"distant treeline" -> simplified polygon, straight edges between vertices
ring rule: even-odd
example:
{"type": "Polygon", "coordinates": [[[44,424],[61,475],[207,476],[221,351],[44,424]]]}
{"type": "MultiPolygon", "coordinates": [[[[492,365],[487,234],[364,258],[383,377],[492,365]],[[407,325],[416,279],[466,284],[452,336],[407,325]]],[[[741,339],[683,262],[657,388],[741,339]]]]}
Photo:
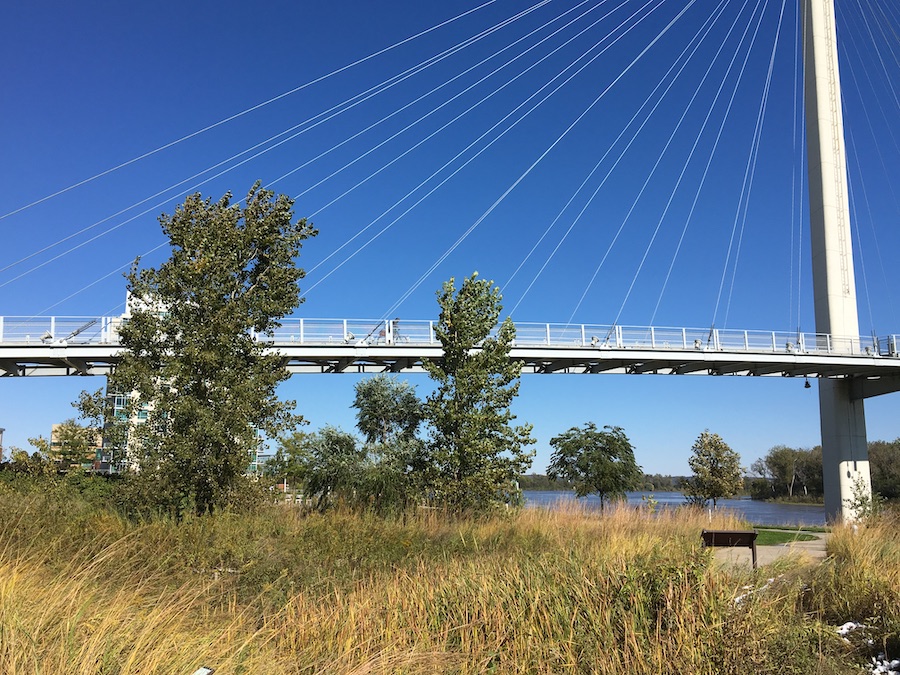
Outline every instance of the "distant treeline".
{"type": "MultiPolygon", "coordinates": [[[[821,502],[823,498],[823,468],[821,447],[805,448],[793,448],[779,444],[770,449],[764,457],[754,462],[749,468],[750,475],[745,476],[743,494],[749,494],[753,499],[807,502],[821,502]]],[[[893,441],[876,440],[868,443],[869,458],[873,492],[891,501],[900,500],[900,438],[893,441]]],[[[638,489],[643,492],[679,492],[686,477],[655,474],[644,474],[643,481],[638,489]]],[[[519,487],[524,490],[561,490],[572,489],[574,485],[561,481],[552,481],[545,475],[533,473],[519,477],[519,487]]]]}
{"type": "MultiPolygon", "coordinates": [[[[793,501],[821,501],[823,497],[823,470],[822,451],[820,446],[807,449],[780,445],[771,448],[765,456],[751,465],[750,470],[755,477],[745,482],[753,499],[775,499],[793,501]]],[[[868,444],[869,458],[873,492],[889,500],[900,500],[900,438],[893,441],[873,441],[868,444]]]]}
{"type": "MultiPolygon", "coordinates": [[[[654,492],[679,491],[681,484],[685,477],[656,474],[644,474],[643,480],[637,490],[644,492],[654,492]]],[[[533,473],[518,477],[519,487],[523,490],[566,490],[575,488],[572,483],[565,481],[552,481],[546,475],[533,473]]]]}

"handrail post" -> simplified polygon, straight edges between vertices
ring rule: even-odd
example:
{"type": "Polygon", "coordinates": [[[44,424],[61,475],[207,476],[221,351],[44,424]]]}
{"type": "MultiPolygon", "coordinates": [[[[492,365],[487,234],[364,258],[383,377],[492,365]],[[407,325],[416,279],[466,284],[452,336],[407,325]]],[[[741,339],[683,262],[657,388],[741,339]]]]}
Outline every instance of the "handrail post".
{"type": "Polygon", "coordinates": [[[547,346],[551,346],[551,336],[550,325],[548,322],[545,327],[546,337],[546,342],[547,346]]]}
{"type": "Polygon", "coordinates": [[[682,328],[682,335],[683,349],[687,350],[687,345],[686,328],[682,328]]]}
{"type": "Polygon", "coordinates": [[[434,328],[434,324],[433,320],[429,320],[429,344],[434,344],[435,340],[434,328]]]}
{"type": "Polygon", "coordinates": [[[586,346],[585,325],[581,323],[581,345],[582,347],[586,346]]]}
{"type": "Polygon", "coordinates": [[[50,331],[49,331],[51,335],[54,340],[56,339],[55,325],[55,321],[56,317],[51,315],[50,320],[50,331]]]}
{"type": "Polygon", "coordinates": [[[300,344],[304,344],[304,319],[300,317],[299,324],[299,340],[300,344]]]}
{"type": "Polygon", "coordinates": [[[616,348],[623,348],[623,344],[622,329],[620,325],[615,325],[616,348]]]}
{"type": "Polygon", "coordinates": [[[744,347],[745,351],[750,351],[749,344],[748,332],[749,331],[745,330],[743,331],[744,337],[744,347]]]}
{"type": "Polygon", "coordinates": [[[776,335],[774,331],[773,330],[771,334],[772,338],[772,352],[776,352],[777,348],[776,335]]]}
{"type": "Polygon", "coordinates": [[[716,351],[721,351],[721,348],[719,336],[719,329],[713,329],[714,342],[714,346],[716,351]]]}

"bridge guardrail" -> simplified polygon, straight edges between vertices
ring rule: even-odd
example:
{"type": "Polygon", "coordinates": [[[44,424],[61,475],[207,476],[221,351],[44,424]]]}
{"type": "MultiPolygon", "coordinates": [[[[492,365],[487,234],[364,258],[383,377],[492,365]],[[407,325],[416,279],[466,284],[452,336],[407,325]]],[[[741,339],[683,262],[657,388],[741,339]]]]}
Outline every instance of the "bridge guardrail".
{"type": "MultiPolygon", "coordinates": [[[[766,353],[829,354],[900,357],[900,336],[845,338],[824,334],[753,330],[626,326],[622,325],[530,323],[516,323],[515,345],[525,347],[646,349],[682,351],[687,350],[766,353]]],[[[383,320],[288,318],[275,331],[255,336],[259,341],[274,345],[316,345],[355,344],[363,346],[438,345],[434,321],[397,319],[383,320]]],[[[120,317],[0,317],[0,345],[62,345],[117,344],[117,327],[124,320],[120,317]]]]}
{"type": "Polygon", "coordinates": [[[122,320],[118,317],[0,317],[0,344],[110,344],[116,341],[115,328],[122,320]]]}

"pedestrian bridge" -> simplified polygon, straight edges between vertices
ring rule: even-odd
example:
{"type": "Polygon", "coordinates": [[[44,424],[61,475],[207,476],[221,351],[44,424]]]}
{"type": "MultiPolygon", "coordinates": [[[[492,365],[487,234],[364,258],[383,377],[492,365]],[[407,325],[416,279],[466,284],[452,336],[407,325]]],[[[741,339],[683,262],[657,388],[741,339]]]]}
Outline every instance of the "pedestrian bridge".
{"type": "MultiPolygon", "coordinates": [[[[846,338],[824,334],[750,330],[649,327],[591,324],[517,323],[511,358],[523,364],[523,373],[570,373],[687,374],[843,378],[853,378],[854,396],[860,398],[900,390],[900,336],[846,338]]],[[[255,335],[256,339],[284,357],[285,367],[292,373],[328,373],[421,372],[423,359],[440,359],[443,352],[435,334],[435,321],[424,320],[289,319],[272,333],[255,335]]],[[[123,320],[119,317],[0,317],[0,376],[105,375],[114,367],[121,350],[117,330],[123,320]]]]}

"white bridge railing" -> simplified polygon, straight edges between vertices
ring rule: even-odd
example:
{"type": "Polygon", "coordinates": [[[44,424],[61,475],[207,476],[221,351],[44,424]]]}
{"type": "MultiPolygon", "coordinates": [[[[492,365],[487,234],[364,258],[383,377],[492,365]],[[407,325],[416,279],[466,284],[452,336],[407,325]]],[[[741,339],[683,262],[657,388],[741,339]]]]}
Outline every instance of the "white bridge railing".
{"type": "MultiPolygon", "coordinates": [[[[846,338],[825,334],[753,330],[649,327],[591,324],[516,323],[515,345],[521,347],[675,350],[772,353],[825,354],[900,357],[900,336],[846,338]]],[[[373,320],[288,318],[273,333],[256,335],[257,340],[277,346],[310,345],[409,346],[431,346],[439,344],[435,334],[435,322],[424,320],[373,320]]],[[[114,345],[118,343],[117,329],[124,319],[118,317],[0,317],[0,345],[114,345]]]]}

